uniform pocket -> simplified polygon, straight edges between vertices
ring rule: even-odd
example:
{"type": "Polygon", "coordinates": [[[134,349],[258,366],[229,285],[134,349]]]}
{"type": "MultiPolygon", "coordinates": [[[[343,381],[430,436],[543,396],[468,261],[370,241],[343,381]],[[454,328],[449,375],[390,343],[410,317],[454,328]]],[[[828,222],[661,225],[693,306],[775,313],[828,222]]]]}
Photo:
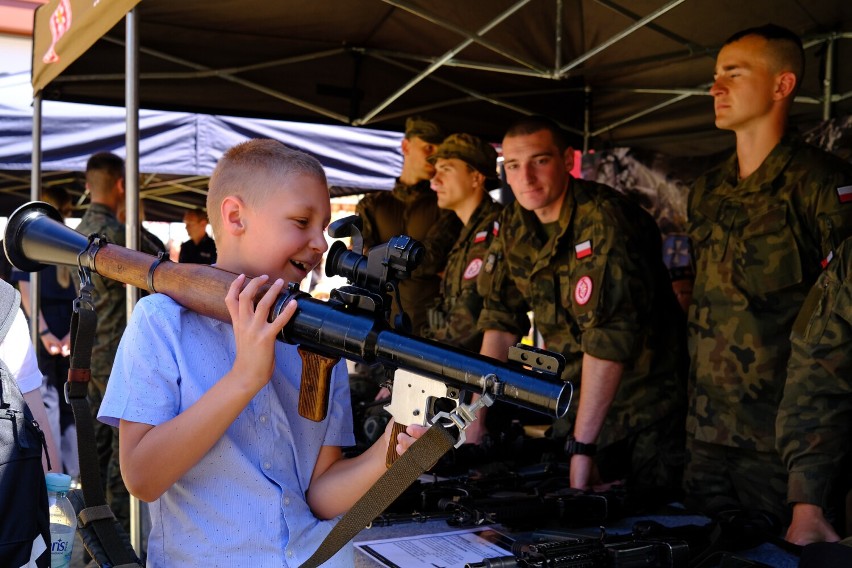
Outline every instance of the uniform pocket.
{"type": "Polygon", "coordinates": [[[749,297],[758,297],[799,284],[802,280],[802,269],[798,246],[792,228],[788,223],[786,206],[782,206],[754,215],[748,224],[741,229],[734,260],[733,283],[749,297]]]}

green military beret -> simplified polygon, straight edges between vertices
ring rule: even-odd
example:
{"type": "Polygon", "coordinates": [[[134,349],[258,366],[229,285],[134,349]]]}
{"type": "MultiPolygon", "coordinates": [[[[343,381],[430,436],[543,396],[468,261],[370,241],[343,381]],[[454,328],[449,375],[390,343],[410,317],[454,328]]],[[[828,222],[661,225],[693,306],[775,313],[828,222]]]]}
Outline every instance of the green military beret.
{"type": "Polygon", "coordinates": [[[405,129],[405,138],[418,137],[429,143],[436,144],[440,144],[444,137],[442,129],[434,122],[417,116],[407,118],[405,129]]]}

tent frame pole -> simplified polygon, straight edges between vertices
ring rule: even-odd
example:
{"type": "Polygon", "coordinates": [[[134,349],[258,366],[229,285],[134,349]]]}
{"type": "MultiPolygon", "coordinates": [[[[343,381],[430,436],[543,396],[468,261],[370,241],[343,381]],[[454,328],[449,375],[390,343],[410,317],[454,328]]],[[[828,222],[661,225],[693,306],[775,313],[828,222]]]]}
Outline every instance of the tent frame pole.
{"type": "MultiPolygon", "coordinates": [[[[127,247],[133,250],[140,250],[139,181],[139,72],[138,66],[139,54],[138,19],[137,8],[132,8],[126,16],[125,80],[126,124],[125,195],[125,226],[127,247]]],[[[141,508],[139,500],[134,495],[129,495],[130,535],[131,546],[140,556],[142,549],[141,526],[141,508]]],[[[132,286],[126,286],[126,297],[127,319],[129,321],[134,307],[140,296],[140,290],[132,286]]]]}
{"type": "Polygon", "coordinates": [[[826,121],[832,118],[832,102],[834,62],[834,57],[836,38],[833,34],[827,38],[826,45],[826,51],[823,86],[823,100],[822,119],[826,121]]]}
{"type": "MultiPolygon", "coordinates": [[[[30,200],[35,201],[40,200],[42,169],[42,92],[40,91],[34,95],[33,100],[32,144],[30,190],[30,200]]],[[[41,340],[39,333],[39,315],[41,308],[40,282],[42,277],[41,272],[31,272],[29,280],[29,298],[30,308],[29,329],[32,343],[37,348],[41,340]]]]}

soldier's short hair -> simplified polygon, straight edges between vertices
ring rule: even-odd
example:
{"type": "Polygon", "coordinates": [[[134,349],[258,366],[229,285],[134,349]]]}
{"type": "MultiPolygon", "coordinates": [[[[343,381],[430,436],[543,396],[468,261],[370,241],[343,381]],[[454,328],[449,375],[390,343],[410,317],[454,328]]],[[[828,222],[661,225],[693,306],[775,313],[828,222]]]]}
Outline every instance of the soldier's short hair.
{"type": "Polygon", "coordinates": [[[533,134],[540,131],[545,130],[550,132],[554,142],[561,153],[571,147],[566,134],[562,128],[552,120],[544,116],[536,115],[522,118],[512,123],[505,133],[504,138],[533,134]]]}
{"type": "Polygon", "coordinates": [[[723,45],[728,45],[749,36],[757,36],[767,40],[771,50],[771,57],[776,71],[792,71],[796,77],[796,90],[800,86],[804,75],[804,50],[802,42],[799,36],[787,28],[772,23],[741,30],[728,38],[723,45]]]}
{"type": "Polygon", "coordinates": [[[115,185],[118,180],[123,180],[125,176],[125,166],[124,161],[121,157],[109,152],[100,152],[92,155],[87,162],[85,176],[87,185],[93,197],[101,197],[112,191],[115,185]]]}
{"type": "Polygon", "coordinates": [[[215,237],[220,234],[222,223],[220,216],[220,206],[225,197],[233,195],[238,197],[251,208],[262,207],[264,201],[271,195],[269,180],[285,181],[300,175],[314,177],[327,186],[327,179],[322,166],[316,158],[302,151],[288,147],[276,140],[268,139],[252,139],[236,145],[225,152],[218,162],[210,178],[206,206],[210,215],[209,220],[215,237]]]}

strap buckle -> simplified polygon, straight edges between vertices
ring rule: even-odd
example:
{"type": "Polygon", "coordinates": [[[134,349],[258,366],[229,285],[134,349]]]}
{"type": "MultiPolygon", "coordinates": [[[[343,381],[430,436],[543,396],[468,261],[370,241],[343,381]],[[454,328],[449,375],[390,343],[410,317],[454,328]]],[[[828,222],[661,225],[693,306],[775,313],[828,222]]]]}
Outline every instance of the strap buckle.
{"type": "Polygon", "coordinates": [[[479,399],[470,405],[460,404],[450,412],[444,411],[435,414],[429,421],[430,425],[437,425],[447,428],[454,426],[459,430],[458,441],[453,445],[456,449],[465,443],[466,439],[465,429],[477,418],[476,412],[481,408],[491,406],[495,400],[493,396],[489,393],[483,392],[479,399]]]}

